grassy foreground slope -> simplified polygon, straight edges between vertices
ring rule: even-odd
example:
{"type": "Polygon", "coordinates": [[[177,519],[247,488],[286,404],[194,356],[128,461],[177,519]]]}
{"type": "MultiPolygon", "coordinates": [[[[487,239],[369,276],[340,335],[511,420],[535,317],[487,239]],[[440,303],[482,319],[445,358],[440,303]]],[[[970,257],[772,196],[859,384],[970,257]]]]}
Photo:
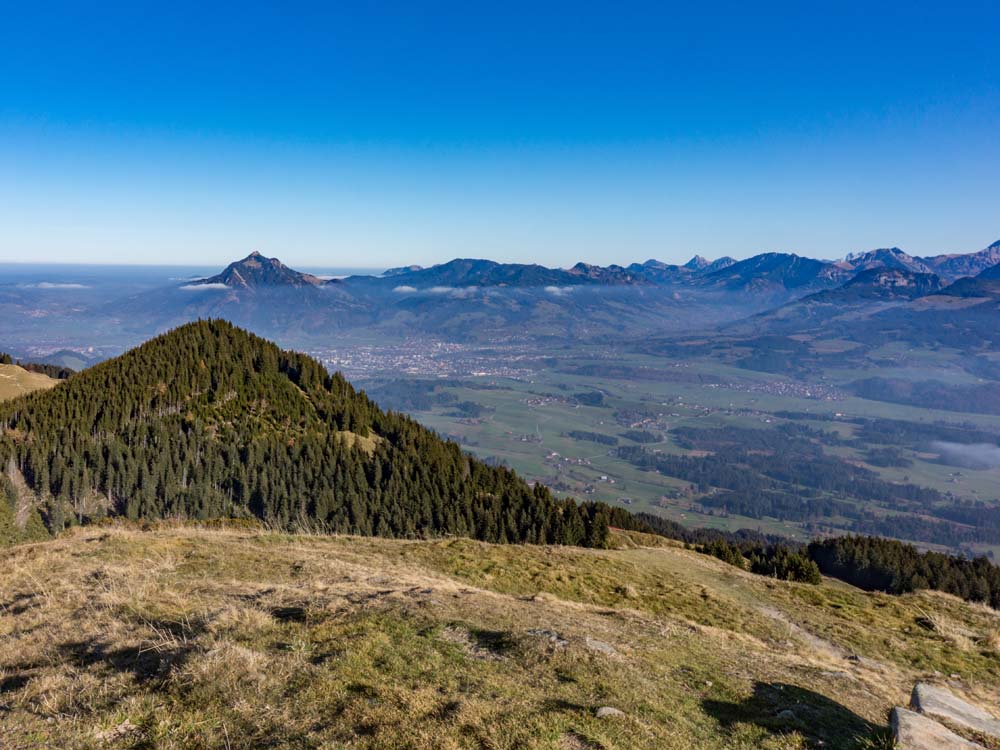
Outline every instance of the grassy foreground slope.
{"type": "Polygon", "coordinates": [[[915,679],[930,678],[983,705],[1000,704],[1000,614],[944,595],[923,593],[898,597],[865,593],[832,581],[813,587],[758,577],[664,541],[638,535],[616,537],[619,549],[492,545],[463,539],[408,541],[375,538],[302,536],[184,527],[91,527],[72,530],[52,541],[0,551],[0,744],[5,747],[114,748],[679,748],[887,748],[886,715],[892,704],[905,704],[915,679]],[[617,708],[624,714],[598,718],[601,707],[617,708]]]}
{"type": "Polygon", "coordinates": [[[17,397],[38,390],[46,390],[56,385],[59,381],[44,374],[31,372],[16,365],[0,364],[0,401],[17,397]]]}

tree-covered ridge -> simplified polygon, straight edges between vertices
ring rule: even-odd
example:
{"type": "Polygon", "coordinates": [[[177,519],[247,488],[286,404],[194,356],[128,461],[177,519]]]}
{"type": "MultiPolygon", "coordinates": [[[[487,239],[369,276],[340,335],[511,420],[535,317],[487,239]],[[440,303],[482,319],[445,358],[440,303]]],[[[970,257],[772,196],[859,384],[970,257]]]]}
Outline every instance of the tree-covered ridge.
{"type": "Polygon", "coordinates": [[[993,565],[984,557],[969,560],[932,551],[921,552],[911,545],[894,540],[862,536],[846,536],[811,542],[808,553],[823,573],[840,579],[866,590],[879,590],[897,594],[923,589],[943,591],[967,600],[983,602],[1000,610],[1000,568],[993,565]]]}
{"type": "Polygon", "coordinates": [[[815,540],[806,545],[782,537],[748,529],[733,532],[706,528],[687,528],[674,521],[645,513],[630,514],[622,509],[613,509],[610,518],[612,526],[655,534],[678,541],[735,566],[766,576],[817,584],[820,573],[865,589],[900,594],[926,589],[946,592],[970,601],[985,603],[1000,610],[1000,569],[984,557],[969,559],[932,551],[922,552],[913,545],[891,539],[869,536],[854,535],[815,540]]]}
{"type": "Polygon", "coordinates": [[[5,466],[10,459],[38,497],[47,525],[53,530],[108,514],[132,519],[254,517],[279,527],[391,536],[456,534],[494,541],[602,545],[607,533],[606,507],[555,500],[544,486],[530,487],[510,470],[484,465],[406,416],[382,410],[338,374],[330,375],[320,363],[302,354],[285,351],[228,323],[214,320],[186,324],[117,358],[84,371],[46,394],[31,394],[0,406],[0,458],[5,466]]]}

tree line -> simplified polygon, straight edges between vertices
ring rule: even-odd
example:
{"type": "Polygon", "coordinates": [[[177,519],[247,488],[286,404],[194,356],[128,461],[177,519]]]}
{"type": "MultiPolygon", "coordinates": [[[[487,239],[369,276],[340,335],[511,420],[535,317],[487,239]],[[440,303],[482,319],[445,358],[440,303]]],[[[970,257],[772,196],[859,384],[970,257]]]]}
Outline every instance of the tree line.
{"type": "Polygon", "coordinates": [[[16,365],[28,371],[44,374],[54,379],[65,379],[74,374],[74,370],[70,368],[57,365],[31,362],[24,362],[5,352],[0,352],[0,365],[16,365]]]}
{"type": "Polygon", "coordinates": [[[609,520],[613,526],[656,534],[682,542],[686,545],[736,566],[761,575],[808,583],[819,583],[821,574],[844,581],[865,590],[901,594],[923,589],[940,591],[1000,609],[1000,568],[982,556],[971,559],[932,551],[922,552],[911,544],[879,537],[855,535],[816,540],[806,545],[778,536],[747,529],[730,532],[713,529],[691,529],[669,520],[645,513],[630,514],[622,509],[615,509],[609,520]]]}

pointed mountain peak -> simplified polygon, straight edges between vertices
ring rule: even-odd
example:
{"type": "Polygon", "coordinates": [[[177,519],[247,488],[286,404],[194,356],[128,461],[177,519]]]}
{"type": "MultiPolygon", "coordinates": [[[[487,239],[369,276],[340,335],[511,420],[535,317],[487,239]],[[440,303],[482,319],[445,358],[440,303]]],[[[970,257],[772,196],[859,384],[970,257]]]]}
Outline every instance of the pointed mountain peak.
{"type": "Polygon", "coordinates": [[[276,258],[267,258],[258,251],[253,251],[243,259],[230,264],[218,275],[200,280],[195,284],[220,284],[237,289],[246,289],[289,286],[296,287],[313,286],[322,283],[317,277],[299,272],[289,268],[276,258]]]}
{"type": "Polygon", "coordinates": [[[704,269],[710,265],[710,261],[700,255],[697,254],[682,266],[685,268],[696,271],[704,269]]]}

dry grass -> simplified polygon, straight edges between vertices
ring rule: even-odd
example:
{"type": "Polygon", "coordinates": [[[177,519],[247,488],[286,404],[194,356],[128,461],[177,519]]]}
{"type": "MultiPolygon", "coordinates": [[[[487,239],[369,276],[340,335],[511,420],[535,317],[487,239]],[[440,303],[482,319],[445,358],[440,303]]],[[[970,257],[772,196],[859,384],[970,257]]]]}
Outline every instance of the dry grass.
{"type": "Polygon", "coordinates": [[[363,436],[350,431],[339,431],[335,433],[337,437],[343,441],[347,447],[358,447],[370,456],[374,453],[379,443],[385,439],[373,433],[368,436],[363,436]]]}
{"type": "Polygon", "coordinates": [[[733,748],[882,747],[887,709],[906,699],[914,679],[961,671],[957,689],[985,704],[1000,699],[1000,655],[993,644],[999,624],[994,613],[941,596],[882,597],[831,584],[815,587],[767,581],[674,546],[643,548],[634,537],[616,551],[494,546],[463,540],[421,542],[279,535],[256,531],[166,527],[145,532],[123,528],[88,529],[45,543],[0,552],[0,744],[5,748],[733,748]],[[926,629],[915,623],[920,616],[934,616],[944,629],[926,629]],[[625,716],[597,719],[600,706],[620,708],[625,716]]]}
{"type": "Polygon", "coordinates": [[[0,401],[13,398],[40,389],[46,389],[54,387],[59,381],[40,373],[30,372],[16,365],[0,365],[0,401]]]}

